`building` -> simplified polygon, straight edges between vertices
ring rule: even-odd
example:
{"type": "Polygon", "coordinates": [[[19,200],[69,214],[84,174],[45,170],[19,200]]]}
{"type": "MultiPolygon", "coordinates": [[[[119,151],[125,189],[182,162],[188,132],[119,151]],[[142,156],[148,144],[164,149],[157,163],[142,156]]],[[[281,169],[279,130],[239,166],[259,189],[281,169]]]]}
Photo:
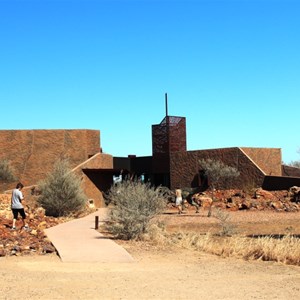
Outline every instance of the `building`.
{"type": "MultiPolygon", "coordinates": [[[[82,183],[82,187],[87,197],[93,199],[97,206],[104,206],[103,196],[101,191],[106,189],[111,184],[100,178],[101,183],[93,182],[93,176],[90,170],[97,169],[108,170],[112,170],[113,166],[113,156],[101,153],[100,140],[100,130],[0,130],[0,160],[6,159],[10,162],[15,172],[16,177],[25,185],[29,191],[31,186],[38,184],[38,182],[46,177],[48,173],[52,171],[54,163],[61,157],[68,157],[70,162],[70,167],[81,177],[82,183]]],[[[0,182],[0,193],[15,187],[16,183],[6,183],[0,182]]]]}
{"type": "Polygon", "coordinates": [[[191,151],[187,151],[186,146],[186,121],[184,117],[170,116],[166,115],[160,124],[152,125],[152,145],[153,155],[150,157],[140,157],[130,156],[127,158],[114,158],[114,169],[126,169],[132,174],[142,175],[155,185],[164,185],[173,189],[177,186],[184,187],[198,187],[201,183],[201,167],[199,163],[199,159],[205,159],[220,160],[225,164],[235,168],[240,172],[240,176],[233,182],[232,187],[238,188],[261,187],[269,190],[286,189],[294,185],[300,185],[300,169],[286,166],[282,166],[281,148],[260,148],[238,147],[212,149],[191,151]]]}
{"type": "MultiPolygon", "coordinates": [[[[28,191],[41,180],[45,178],[52,169],[54,164],[59,157],[68,157],[73,171],[81,177],[82,187],[88,199],[92,199],[97,208],[105,206],[103,194],[108,191],[113,181],[113,177],[120,174],[123,169],[122,175],[132,178],[140,178],[157,186],[164,185],[173,189],[178,186],[183,187],[198,187],[201,183],[199,159],[207,159],[220,160],[227,165],[234,167],[240,172],[240,176],[235,180],[232,187],[238,188],[261,187],[268,190],[285,189],[295,185],[300,186],[300,169],[281,165],[281,148],[260,148],[238,147],[188,151],[186,147],[186,121],[185,117],[169,116],[167,112],[160,124],[152,125],[152,156],[140,157],[133,155],[126,157],[115,157],[111,155],[102,153],[100,142],[100,131],[96,130],[4,130],[0,131],[0,160],[5,159],[10,161],[18,179],[26,186],[28,191]]],[[[0,183],[0,192],[14,188],[16,183],[0,183]]]]}

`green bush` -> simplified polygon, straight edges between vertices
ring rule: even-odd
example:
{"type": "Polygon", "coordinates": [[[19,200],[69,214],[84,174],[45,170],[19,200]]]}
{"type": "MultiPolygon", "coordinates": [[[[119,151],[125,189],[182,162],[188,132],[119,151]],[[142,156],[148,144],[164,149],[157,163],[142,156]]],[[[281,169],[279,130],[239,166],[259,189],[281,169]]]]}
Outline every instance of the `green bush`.
{"type": "MultiPolygon", "coordinates": [[[[214,190],[217,188],[229,188],[232,186],[232,182],[236,177],[240,176],[240,172],[235,168],[227,165],[222,162],[223,161],[208,159],[200,159],[199,161],[200,167],[204,170],[205,174],[208,178],[209,182],[209,187],[212,191],[212,200],[215,201],[214,194],[214,190]]],[[[211,215],[212,203],[211,204],[208,213],[208,217],[212,216],[211,215]]]]}
{"type": "Polygon", "coordinates": [[[9,182],[15,181],[16,179],[15,174],[14,176],[14,171],[10,164],[11,163],[7,160],[1,160],[0,163],[0,180],[1,180],[9,182]]]}
{"type": "Polygon", "coordinates": [[[235,168],[227,165],[222,162],[223,161],[208,159],[201,159],[200,158],[199,163],[201,167],[205,172],[206,175],[208,176],[209,184],[212,189],[217,188],[231,188],[231,186],[233,179],[239,176],[240,172],[235,168]]]}
{"type": "Polygon", "coordinates": [[[67,159],[59,159],[55,164],[52,173],[49,173],[45,180],[42,181],[38,184],[41,195],[38,199],[38,203],[45,209],[46,215],[51,216],[57,217],[62,216],[67,216],[75,212],[77,212],[83,207],[86,202],[86,198],[83,193],[81,186],[80,178],[73,173],[72,173],[67,159]]]}
{"type": "Polygon", "coordinates": [[[151,220],[165,209],[169,192],[168,188],[162,187],[158,187],[156,188],[138,181],[133,181],[127,180],[111,187],[108,197],[112,206],[109,217],[108,230],[116,237],[127,240],[132,239],[136,239],[148,231],[151,220]]]}

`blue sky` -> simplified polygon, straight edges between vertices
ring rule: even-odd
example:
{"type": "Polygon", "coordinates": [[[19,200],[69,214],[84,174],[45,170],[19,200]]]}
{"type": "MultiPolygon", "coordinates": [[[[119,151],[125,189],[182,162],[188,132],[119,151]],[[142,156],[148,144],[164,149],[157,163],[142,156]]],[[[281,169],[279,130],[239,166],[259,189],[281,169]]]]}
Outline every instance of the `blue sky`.
{"type": "Polygon", "coordinates": [[[300,79],[300,0],[262,0],[258,1],[236,0],[187,0],[183,1],[159,0],[82,0],[48,1],[0,0],[0,106],[1,112],[0,129],[96,129],[101,131],[101,144],[104,152],[117,156],[126,156],[130,154],[145,156],[152,154],[151,137],[151,125],[160,123],[165,114],[165,93],[168,93],[169,115],[186,117],[188,150],[230,147],[264,147],[281,148],[283,162],[300,160],[299,117],[300,79]]]}

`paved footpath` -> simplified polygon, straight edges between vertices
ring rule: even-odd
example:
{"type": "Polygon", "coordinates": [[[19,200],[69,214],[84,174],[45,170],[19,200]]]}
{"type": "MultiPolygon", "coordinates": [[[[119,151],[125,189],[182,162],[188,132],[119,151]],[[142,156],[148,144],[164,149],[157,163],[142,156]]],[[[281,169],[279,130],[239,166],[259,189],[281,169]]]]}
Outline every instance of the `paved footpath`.
{"type": "Polygon", "coordinates": [[[46,229],[45,232],[58,252],[62,262],[133,262],[133,259],[127,251],[112,240],[104,236],[95,229],[95,216],[99,216],[99,223],[106,219],[107,209],[101,208],[95,212],[85,217],[60,224],[56,226],[46,229]]]}

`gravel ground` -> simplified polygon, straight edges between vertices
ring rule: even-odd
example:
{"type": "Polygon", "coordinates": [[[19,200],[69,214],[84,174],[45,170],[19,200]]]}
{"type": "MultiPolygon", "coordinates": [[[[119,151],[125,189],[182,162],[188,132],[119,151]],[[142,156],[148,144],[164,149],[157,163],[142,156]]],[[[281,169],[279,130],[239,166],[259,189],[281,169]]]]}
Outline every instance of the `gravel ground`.
{"type": "MultiPolygon", "coordinates": [[[[223,258],[185,249],[174,248],[166,250],[141,247],[135,247],[133,242],[125,247],[136,261],[132,263],[62,263],[56,255],[7,257],[0,258],[0,300],[29,299],[33,300],[44,299],[48,300],[59,299],[185,299],[229,300],[242,299],[246,300],[261,299],[296,300],[300,299],[300,267],[285,265],[273,262],[247,261],[231,258],[223,258]]],[[[300,232],[296,226],[300,219],[300,213],[282,213],[270,212],[242,211],[229,213],[233,223],[239,226],[250,224],[247,229],[255,227],[261,232],[268,226],[273,230],[277,229],[283,230],[292,225],[295,232],[300,232]]],[[[202,211],[198,214],[191,210],[185,214],[179,216],[175,210],[169,210],[160,217],[167,223],[170,230],[193,229],[198,229],[218,227],[218,219],[206,217],[206,212],[202,211]]]]}
{"type": "MultiPolygon", "coordinates": [[[[229,215],[227,221],[233,224],[238,232],[242,234],[285,234],[290,233],[300,235],[300,212],[292,212],[288,213],[284,212],[268,211],[248,211],[237,211],[233,212],[227,211],[224,213],[229,215]]],[[[159,218],[167,224],[167,228],[171,231],[186,230],[196,230],[204,233],[210,230],[215,233],[220,226],[220,220],[215,217],[207,217],[207,210],[200,210],[200,214],[196,214],[194,209],[190,208],[184,214],[178,215],[176,209],[170,209],[159,218]]]]}

